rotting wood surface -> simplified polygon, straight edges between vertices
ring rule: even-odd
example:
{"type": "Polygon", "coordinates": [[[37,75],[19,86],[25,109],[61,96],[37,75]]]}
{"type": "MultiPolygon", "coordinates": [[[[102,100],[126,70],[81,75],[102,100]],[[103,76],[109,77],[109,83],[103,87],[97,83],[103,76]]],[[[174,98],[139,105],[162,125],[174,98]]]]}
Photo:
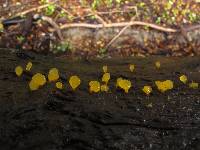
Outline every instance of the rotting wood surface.
{"type": "Polygon", "coordinates": [[[64,149],[77,150],[83,149],[92,150],[108,150],[115,149],[119,150],[150,149],[161,149],[165,150],[172,149],[186,149],[195,150],[200,149],[200,109],[200,89],[193,90],[182,84],[178,80],[179,75],[183,73],[187,75],[189,79],[200,83],[200,66],[199,57],[168,58],[164,57],[154,57],[140,58],[136,57],[128,58],[99,59],[84,61],[86,60],[69,60],[30,53],[17,57],[15,52],[10,53],[10,50],[0,50],[0,144],[1,149],[6,150],[36,149],[47,150],[60,150],[64,149]],[[25,74],[19,78],[15,76],[14,69],[16,65],[24,65],[29,61],[33,61],[33,67],[32,73],[40,72],[46,74],[51,67],[56,67],[60,70],[63,82],[67,85],[66,81],[72,73],[81,76],[82,83],[78,91],[72,93],[68,86],[61,92],[55,89],[53,85],[49,84],[34,92],[29,91],[28,85],[31,75],[25,74]],[[108,65],[111,76],[111,93],[88,94],[88,81],[100,79],[102,74],[101,65],[108,65]],[[142,85],[153,84],[154,80],[164,80],[170,79],[175,81],[175,87],[172,91],[162,94],[157,91],[153,88],[153,94],[148,97],[143,94],[141,90],[142,85]],[[128,94],[115,90],[114,83],[118,76],[130,79],[133,83],[133,87],[128,94]],[[129,72],[128,67],[129,62],[136,64],[136,69],[134,73],[129,72]],[[155,70],[154,62],[160,59],[161,65],[161,70],[155,70]],[[148,107],[150,103],[153,107],[148,107]]]}

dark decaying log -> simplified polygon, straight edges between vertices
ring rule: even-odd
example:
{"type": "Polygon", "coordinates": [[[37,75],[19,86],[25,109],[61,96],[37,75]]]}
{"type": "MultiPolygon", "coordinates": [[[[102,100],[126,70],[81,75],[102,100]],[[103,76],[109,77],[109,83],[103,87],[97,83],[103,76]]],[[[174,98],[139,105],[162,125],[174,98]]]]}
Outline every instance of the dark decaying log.
{"type": "Polygon", "coordinates": [[[94,60],[67,60],[63,58],[55,58],[51,56],[44,56],[32,53],[28,53],[22,57],[17,57],[15,52],[0,49],[0,146],[2,150],[14,150],[30,149],[34,150],[38,149],[43,150],[61,150],[65,149],[70,150],[137,150],[149,149],[158,150],[186,149],[195,150],[200,149],[200,89],[194,90],[188,88],[188,86],[181,84],[178,80],[179,74],[186,73],[190,81],[193,80],[200,83],[200,57],[173,58],[157,57],[116,59],[94,60]],[[56,90],[54,85],[49,83],[37,91],[33,92],[29,92],[28,83],[33,73],[40,72],[46,74],[51,67],[56,67],[60,70],[63,83],[65,87],[63,91],[56,90]],[[107,93],[91,94],[88,93],[88,81],[93,80],[100,79],[102,74],[101,68],[103,64],[108,65],[111,76],[111,81],[109,84],[111,87],[111,92],[107,93]],[[153,93],[149,98],[143,94],[141,90],[142,86],[147,84],[151,85],[156,80],[164,80],[170,79],[175,81],[175,87],[172,91],[162,94],[155,90],[153,85],[153,93]],[[130,79],[133,83],[133,87],[127,95],[115,89],[114,83],[118,76],[130,79]],[[14,73],[14,69],[16,65],[25,65],[29,60],[33,62],[33,68],[30,74],[26,73],[22,77],[18,78],[14,73]],[[80,88],[75,92],[71,91],[66,81],[72,73],[80,76],[82,80],[80,88]],[[133,63],[137,66],[134,73],[130,73],[127,66],[129,63],[133,63]],[[157,60],[161,60],[161,69],[156,71],[153,64],[157,60]]]}

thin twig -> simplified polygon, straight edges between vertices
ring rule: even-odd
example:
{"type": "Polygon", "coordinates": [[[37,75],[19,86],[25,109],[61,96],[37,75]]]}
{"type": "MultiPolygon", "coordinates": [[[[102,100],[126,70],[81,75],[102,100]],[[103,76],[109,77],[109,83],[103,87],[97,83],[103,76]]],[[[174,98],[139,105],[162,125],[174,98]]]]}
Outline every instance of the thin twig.
{"type": "Polygon", "coordinates": [[[119,39],[120,34],[121,36],[127,28],[131,26],[128,25],[126,26],[113,38],[105,47],[106,51],[110,46],[111,45],[115,42],[118,37],[119,39]]]}
{"type": "Polygon", "coordinates": [[[171,28],[169,28],[165,27],[150,23],[138,21],[130,21],[132,22],[128,22],[112,23],[106,24],[105,26],[102,24],[96,24],[80,23],[71,23],[63,24],[61,27],[60,25],[60,29],[71,28],[80,27],[87,28],[91,28],[95,29],[100,28],[105,28],[103,27],[107,28],[120,27],[129,26],[127,25],[131,26],[135,25],[136,26],[147,26],[154,29],[165,32],[174,33],[178,32],[179,30],[171,28]]]}
{"type": "Polygon", "coordinates": [[[48,22],[51,26],[52,25],[57,33],[57,34],[61,41],[63,41],[64,38],[63,38],[60,28],[51,18],[46,16],[42,16],[41,19],[48,22]]]}
{"type": "Polygon", "coordinates": [[[49,4],[53,4],[59,1],[57,0],[56,1],[46,4],[35,7],[24,11],[16,14],[15,16],[22,16],[34,11],[39,10],[40,10],[49,6],[49,4]]]}
{"type": "Polygon", "coordinates": [[[97,20],[105,26],[106,26],[107,23],[105,22],[103,18],[100,17],[97,13],[98,12],[96,12],[91,9],[88,11],[90,11],[92,15],[94,15],[97,20]]]}

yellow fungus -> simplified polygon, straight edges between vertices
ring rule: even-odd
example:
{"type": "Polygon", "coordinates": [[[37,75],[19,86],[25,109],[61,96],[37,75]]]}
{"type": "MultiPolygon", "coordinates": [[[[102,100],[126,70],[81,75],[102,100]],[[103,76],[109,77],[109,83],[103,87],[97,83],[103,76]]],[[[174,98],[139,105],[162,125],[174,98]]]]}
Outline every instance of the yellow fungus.
{"type": "Polygon", "coordinates": [[[152,90],[151,86],[144,86],[143,89],[142,89],[145,94],[148,95],[152,92],[152,90]]]}
{"type": "Polygon", "coordinates": [[[23,68],[21,66],[17,66],[15,69],[15,72],[18,77],[21,76],[23,72],[23,68]]]}
{"type": "Polygon", "coordinates": [[[185,85],[187,81],[187,76],[185,75],[181,75],[179,78],[181,82],[183,82],[185,85]]]}
{"type": "Polygon", "coordinates": [[[106,83],[107,84],[110,79],[110,73],[104,73],[104,74],[102,78],[102,82],[106,83]]]}
{"type": "Polygon", "coordinates": [[[32,67],[32,62],[28,62],[26,66],[26,71],[30,71],[32,67]]]}
{"type": "Polygon", "coordinates": [[[119,87],[125,91],[125,93],[129,93],[128,92],[131,87],[132,86],[131,81],[125,79],[121,79],[117,81],[119,82],[117,83],[119,87]]]}
{"type": "Polygon", "coordinates": [[[199,86],[199,84],[195,82],[191,82],[189,85],[190,88],[197,89],[199,86]]]}
{"type": "Polygon", "coordinates": [[[161,65],[160,61],[157,61],[155,62],[155,66],[158,70],[161,66],[161,65]]]}
{"type": "Polygon", "coordinates": [[[109,88],[106,84],[102,84],[104,85],[101,85],[101,91],[104,92],[108,92],[109,88]]]}
{"type": "Polygon", "coordinates": [[[108,71],[108,67],[107,66],[103,66],[102,68],[104,73],[107,73],[108,71]]]}
{"type": "Polygon", "coordinates": [[[165,91],[173,89],[173,81],[169,80],[167,80],[162,82],[160,81],[155,81],[156,87],[157,85],[158,90],[164,93],[165,91]]]}
{"type": "Polygon", "coordinates": [[[35,91],[35,90],[39,89],[39,85],[33,80],[32,79],[29,83],[29,87],[31,91],[35,91]]]}
{"type": "Polygon", "coordinates": [[[99,82],[97,81],[90,81],[89,84],[89,90],[92,94],[92,92],[97,93],[100,91],[101,87],[99,82]]]}
{"type": "Polygon", "coordinates": [[[56,82],[56,88],[61,89],[63,89],[63,85],[62,82],[56,82]]]}
{"type": "Polygon", "coordinates": [[[116,87],[119,87],[119,83],[121,79],[122,80],[121,76],[120,78],[117,78],[116,87]]]}
{"type": "Polygon", "coordinates": [[[130,64],[129,67],[130,71],[133,72],[135,68],[135,65],[134,64],[130,64]]]}
{"type": "Polygon", "coordinates": [[[69,83],[72,89],[74,90],[80,85],[81,81],[79,77],[77,76],[71,76],[69,80],[69,83]]]}
{"type": "Polygon", "coordinates": [[[32,79],[37,85],[42,86],[46,83],[46,77],[42,74],[40,73],[36,73],[32,78],[32,79]]]}
{"type": "Polygon", "coordinates": [[[48,79],[50,82],[55,81],[57,81],[59,78],[59,72],[57,68],[53,68],[49,70],[48,79]]]}
{"type": "Polygon", "coordinates": [[[32,78],[32,79],[29,84],[30,91],[31,90],[33,91],[36,90],[41,86],[43,86],[46,82],[46,77],[40,73],[36,73],[32,78]]]}

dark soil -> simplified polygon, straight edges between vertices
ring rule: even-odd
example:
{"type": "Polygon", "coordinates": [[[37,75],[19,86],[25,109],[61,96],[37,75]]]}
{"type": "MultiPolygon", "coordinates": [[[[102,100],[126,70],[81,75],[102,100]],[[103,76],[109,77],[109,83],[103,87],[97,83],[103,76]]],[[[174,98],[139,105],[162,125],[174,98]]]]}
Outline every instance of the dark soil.
{"type": "Polygon", "coordinates": [[[188,75],[189,79],[200,83],[200,57],[170,58],[153,56],[145,58],[136,57],[121,59],[118,58],[98,60],[68,60],[51,56],[47,56],[30,53],[26,55],[17,55],[9,50],[0,50],[0,117],[0,149],[5,150],[60,150],[64,149],[71,150],[138,150],[146,149],[159,150],[178,150],[195,150],[200,149],[200,89],[194,90],[189,88],[178,81],[178,76],[183,73],[188,75]],[[33,62],[33,68],[32,73],[41,72],[46,74],[51,67],[56,67],[60,70],[63,82],[67,82],[68,77],[73,74],[81,76],[82,82],[80,89],[72,93],[67,85],[63,91],[56,90],[53,85],[48,84],[44,87],[34,92],[29,92],[28,83],[32,74],[25,73],[21,78],[16,77],[14,71],[15,65],[25,65],[29,59],[33,62]],[[101,68],[103,64],[108,65],[111,76],[111,93],[88,94],[88,81],[94,79],[100,79],[102,73],[101,68]],[[141,91],[142,85],[151,84],[156,80],[170,79],[175,81],[175,88],[171,91],[161,94],[154,88],[153,94],[147,98],[141,91]],[[130,79],[133,83],[133,87],[128,95],[114,89],[114,85],[115,79],[120,76],[130,79]],[[130,62],[136,64],[136,69],[135,73],[130,73],[127,66],[130,62]],[[162,66],[160,70],[154,69],[154,61],[160,60],[162,66]],[[151,108],[149,104],[153,104],[151,108]]]}

